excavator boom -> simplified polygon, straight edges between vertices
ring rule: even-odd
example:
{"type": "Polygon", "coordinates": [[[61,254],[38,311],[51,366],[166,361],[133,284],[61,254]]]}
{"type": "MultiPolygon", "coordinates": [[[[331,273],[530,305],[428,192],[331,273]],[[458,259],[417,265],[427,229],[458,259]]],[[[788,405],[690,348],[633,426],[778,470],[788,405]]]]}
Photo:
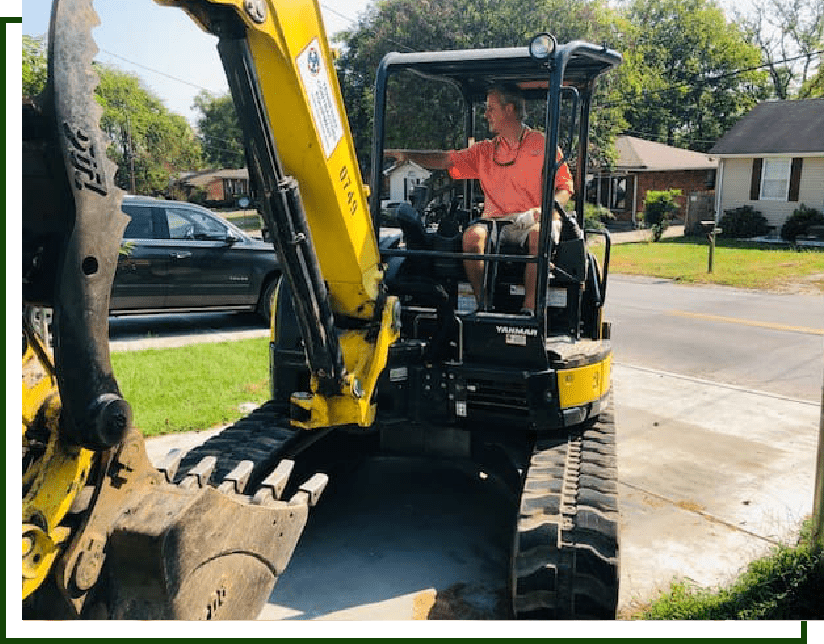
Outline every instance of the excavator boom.
{"type": "MultiPolygon", "coordinates": [[[[260,157],[274,155],[280,159],[279,174],[253,176],[259,190],[270,194],[285,176],[300,177],[300,190],[321,270],[327,282],[333,309],[337,315],[366,320],[372,319],[381,276],[379,253],[355,151],[318,4],[315,0],[280,1],[266,0],[154,0],[159,4],[184,8],[202,28],[220,38],[219,51],[236,101],[247,91],[252,91],[260,103],[239,107],[247,143],[252,142],[256,165],[266,161],[260,157]],[[276,149],[260,150],[259,137],[265,136],[276,149]]],[[[249,170],[268,170],[257,165],[249,170]]]]}
{"type": "MultiPolygon", "coordinates": [[[[91,63],[96,51],[90,32],[98,21],[90,0],[54,0],[50,32],[48,82],[41,96],[23,100],[23,371],[22,590],[25,616],[42,619],[93,617],[141,619],[248,619],[256,617],[290,558],[309,513],[326,485],[326,476],[316,474],[282,500],[294,463],[282,456],[286,448],[301,442],[300,432],[273,423],[270,409],[258,410],[239,424],[270,448],[261,459],[259,446],[242,440],[207,456],[193,449],[189,463],[173,452],[157,469],[149,462],[139,430],[132,426],[130,407],[121,394],[109,360],[108,329],[109,297],[127,217],[120,210],[122,191],[114,185],[115,166],[105,157],[105,138],[99,128],[100,108],[93,97],[97,79],[91,63]],[[34,306],[53,310],[53,345],[28,322],[34,306]]],[[[283,175],[258,173],[259,185],[278,185],[283,175]]],[[[377,265],[366,244],[365,265],[377,265]]]]}
{"type": "Polygon", "coordinates": [[[157,0],[160,4],[182,7],[206,30],[220,38],[218,47],[245,137],[249,174],[288,283],[312,376],[310,390],[292,396],[294,425],[310,429],[351,424],[367,426],[375,420],[372,396],[392,342],[397,338],[399,324],[395,298],[385,296],[379,250],[357,159],[317,2],[313,0],[282,2],[270,0],[210,0],[197,3],[185,0],[157,0]]]}

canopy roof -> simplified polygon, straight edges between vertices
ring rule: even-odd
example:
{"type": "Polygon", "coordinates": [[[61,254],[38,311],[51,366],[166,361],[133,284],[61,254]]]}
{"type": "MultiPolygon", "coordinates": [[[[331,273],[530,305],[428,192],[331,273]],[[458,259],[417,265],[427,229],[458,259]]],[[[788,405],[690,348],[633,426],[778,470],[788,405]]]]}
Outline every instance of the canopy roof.
{"type": "MultiPolygon", "coordinates": [[[[528,97],[545,97],[550,73],[549,67],[531,58],[528,47],[514,48],[462,50],[414,53],[391,53],[384,58],[383,64],[390,72],[394,68],[407,69],[427,77],[435,77],[455,83],[474,101],[484,97],[489,87],[498,84],[516,86],[528,97]]],[[[613,50],[581,41],[574,41],[558,47],[556,60],[565,61],[564,84],[584,87],[602,73],[620,64],[622,55],[613,50]]]]}

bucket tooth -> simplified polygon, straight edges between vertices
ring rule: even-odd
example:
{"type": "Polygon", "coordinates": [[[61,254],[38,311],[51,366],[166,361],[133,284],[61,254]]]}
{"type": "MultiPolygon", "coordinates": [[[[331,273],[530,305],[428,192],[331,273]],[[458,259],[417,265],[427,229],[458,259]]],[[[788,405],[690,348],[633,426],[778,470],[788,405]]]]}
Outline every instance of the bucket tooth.
{"type": "Polygon", "coordinates": [[[163,474],[167,483],[172,483],[183,456],[184,454],[183,450],[176,448],[169,451],[164,457],[156,469],[163,474]]]}
{"type": "Polygon", "coordinates": [[[228,493],[243,494],[253,471],[254,463],[249,460],[243,460],[224,478],[218,489],[224,493],[228,493]]]}
{"type": "Polygon", "coordinates": [[[280,500],[287,483],[295,464],[294,460],[284,459],[278,465],[266,478],[261,484],[253,499],[253,503],[259,505],[266,505],[274,502],[280,500]]]}
{"type": "Polygon", "coordinates": [[[322,473],[317,473],[301,485],[297,493],[290,500],[290,504],[296,504],[305,503],[310,507],[315,507],[327,485],[329,480],[327,475],[322,473]]]}
{"type": "Polygon", "coordinates": [[[207,486],[210,478],[217,464],[217,459],[213,456],[206,456],[194,467],[192,468],[182,482],[180,483],[181,487],[188,489],[203,488],[207,486]]]}

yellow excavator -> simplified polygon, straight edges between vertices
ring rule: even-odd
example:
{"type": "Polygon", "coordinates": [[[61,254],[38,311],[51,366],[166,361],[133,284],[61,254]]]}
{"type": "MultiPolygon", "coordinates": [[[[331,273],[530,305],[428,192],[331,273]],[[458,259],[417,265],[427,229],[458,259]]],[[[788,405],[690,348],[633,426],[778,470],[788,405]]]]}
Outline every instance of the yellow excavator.
{"type": "Polygon", "coordinates": [[[153,468],[110,366],[108,345],[108,301],[125,222],[92,95],[96,80],[91,64],[96,49],[90,34],[97,20],[90,0],[54,0],[49,36],[47,89],[23,105],[23,434],[22,574],[24,616],[32,618],[249,619],[256,617],[290,558],[312,508],[339,466],[381,453],[443,459],[496,480],[511,498],[510,597],[513,618],[614,618],[618,594],[618,517],[609,324],[603,320],[609,256],[608,234],[602,266],[588,250],[582,226],[590,112],[597,79],[622,60],[614,50],[578,41],[560,45],[546,32],[521,47],[386,55],[377,70],[370,190],[364,185],[316,0],[155,0],[184,10],[202,28],[215,36],[243,132],[254,197],[284,271],[271,315],[271,401],[185,455],[173,453],[153,468]],[[438,198],[401,206],[387,215],[381,208],[389,88],[395,79],[408,74],[457,89],[464,116],[464,143],[476,136],[475,114],[491,86],[506,84],[542,106],[536,127],[545,133],[547,151],[562,147],[576,177],[575,217],[553,200],[556,154],[546,154],[539,253],[497,243],[498,227],[493,227],[484,253],[469,256],[461,252],[461,232],[477,213],[478,191],[471,181],[452,182],[438,198]],[[484,259],[483,297],[468,304],[463,259],[484,259]],[[525,264],[537,264],[536,310],[520,312],[525,264]],[[53,310],[51,344],[29,319],[34,306],[53,310]],[[551,233],[553,217],[562,224],[557,238],[551,233]]]}

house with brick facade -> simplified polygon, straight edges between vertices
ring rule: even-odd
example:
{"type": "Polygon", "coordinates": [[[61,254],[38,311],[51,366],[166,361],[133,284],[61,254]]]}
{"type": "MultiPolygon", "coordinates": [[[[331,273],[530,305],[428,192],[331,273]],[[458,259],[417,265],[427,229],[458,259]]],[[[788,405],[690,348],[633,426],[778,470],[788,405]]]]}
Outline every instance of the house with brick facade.
{"type": "Polygon", "coordinates": [[[616,222],[636,226],[644,209],[647,192],[674,189],[681,189],[681,196],[676,198],[679,209],[674,219],[683,222],[691,209],[695,210],[702,202],[712,204],[719,157],[678,148],[630,136],[619,136],[615,141],[617,156],[614,166],[588,175],[586,199],[588,203],[599,204],[609,209],[616,216],[616,222]]]}
{"type": "Polygon", "coordinates": [[[759,103],[716,143],[710,152],[720,158],[718,186],[715,212],[718,220],[727,210],[749,205],[764,216],[777,234],[786,219],[802,204],[818,210],[824,209],[824,98],[799,100],[776,100],[759,103]]]}
{"type": "Polygon", "coordinates": [[[214,206],[235,206],[249,196],[249,177],[247,168],[240,169],[225,169],[182,172],[172,187],[183,192],[184,199],[189,200],[197,198],[207,205],[214,206]]]}

